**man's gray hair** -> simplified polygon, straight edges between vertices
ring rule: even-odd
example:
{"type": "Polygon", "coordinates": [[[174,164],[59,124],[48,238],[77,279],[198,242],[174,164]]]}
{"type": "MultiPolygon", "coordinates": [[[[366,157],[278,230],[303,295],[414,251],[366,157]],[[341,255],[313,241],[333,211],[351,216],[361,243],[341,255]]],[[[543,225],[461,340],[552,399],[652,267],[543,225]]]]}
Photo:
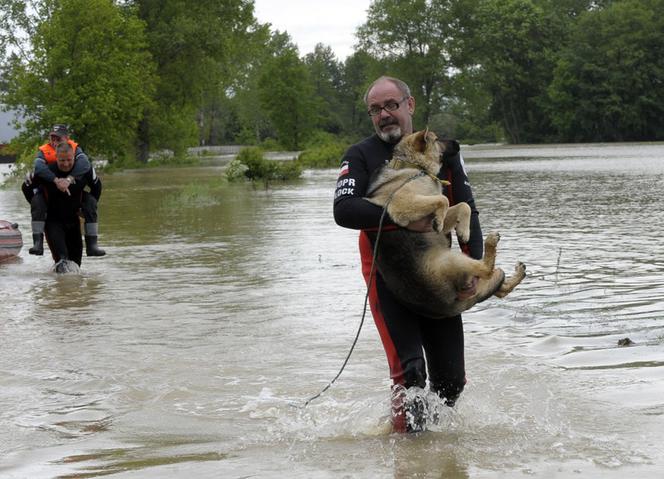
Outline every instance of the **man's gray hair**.
{"type": "Polygon", "coordinates": [[[58,144],[56,148],[56,154],[59,153],[67,153],[74,150],[73,149],[72,147],[68,142],[64,141],[58,144]]]}
{"type": "Polygon", "coordinates": [[[372,83],[367,89],[363,98],[365,104],[367,104],[369,94],[372,88],[377,84],[384,81],[388,81],[394,84],[400,91],[404,97],[411,97],[411,93],[410,89],[406,83],[399,79],[393,77],[387,76],[381,76],[372,83]]]}

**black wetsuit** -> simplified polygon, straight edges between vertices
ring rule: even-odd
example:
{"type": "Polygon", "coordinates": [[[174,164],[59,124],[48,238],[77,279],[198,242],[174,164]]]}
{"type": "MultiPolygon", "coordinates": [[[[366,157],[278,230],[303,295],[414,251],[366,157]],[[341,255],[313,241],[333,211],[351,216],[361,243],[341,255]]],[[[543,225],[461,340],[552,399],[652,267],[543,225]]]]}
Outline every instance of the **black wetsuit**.
{"type": "MultiPolygon", "coordinates": [[[[369,293],[371,310],[387,356],[394,390],[393,411],[395,430],[406,431],[409,427],[405,420],[404,407],[401,391],[405,388],[416,386],[424,388],[428,377],[431,390],[446,400],[447,405],[453,405],[465,386],[464,341],[461,315],[439,321],[417,315],[398,302],[385,285],[380,275],[376,274],[369,293]]],[[[334,219],[340,226],[360,230],[360,250],[364,279],[369,284],[374,242],[382,213],[382,208],[364,200],[372,172],[387,163],[391,157],[394,145],[383,142],[376,134],[348,149],[342,160],[334,201],[334,219]]],[[[481,259],[483,252],[482,234],[477,211],[457,143],[455,152],[443,154],[443,165],[438,176],[450,182],[450,186],[444,187],[444,193],[452,205],[458,202],[467,202],[472,209],[470,241],[463,247],[465,253],[476,259],[481,259]]],[[[399,228],[386,216],[381,234],[389,234],[390,230],[399,228]]]]}
{"type": "MultiPolygon", "coordinates": [[[[69,187],[70,196],[60,191],[53,182],[41,182],[39,186],[44,190],[47,204],[47,216],[45,228],[46,236],[54,261],[57,262],[61,259],[68,259],[75,262],[80,266],[82,257],[82,242],[79,216],[79,212],[84,205],[83,199],[87,194],[94,204],[94,218],[96,223],[96,205],[102,190],[102,185],[93,168],[89,167],[83,174],[73,177],[73,182],[69,187]],[[83,189],[89,187],[89,193],[83,189]]],[[[66,173],[59,170],[56,162],[48,165],[49,170],[54,173],[56,178],[64,178],[70,176],[74,172],[79,172],[75,165],[71,172],[66,173]]],[[[93,214],[89,210],[88,215],[93,214]]],[[[90,203],[89,199],[86,204],[90,203]]]]}

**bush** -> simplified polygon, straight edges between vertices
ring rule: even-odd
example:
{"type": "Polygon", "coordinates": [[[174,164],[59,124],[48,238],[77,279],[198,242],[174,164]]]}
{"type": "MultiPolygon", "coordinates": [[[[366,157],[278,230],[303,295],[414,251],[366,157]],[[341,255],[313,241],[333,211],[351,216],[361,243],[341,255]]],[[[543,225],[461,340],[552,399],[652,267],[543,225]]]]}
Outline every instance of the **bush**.
{"type": "Polygon", "coordinates": [[[265,138],[261,143],[261,148],[265,151],[280,151],[284,149],[283,147],[276,139],[272,138],[265,138]]]}
{"type": "Polygon", "coordinates": [[[295,161],[282,161],[265,159],[263,150],[257,147],[249,147],[241,149],[237,156],[229,165],[226,171],[226,176],[229,181],[236,181],[242,179],[248,179],[252,181],[264,181],[266,188],[270,181],[277,180],[288,180],[298,178],[302,172],[301,166],[295,161]]]}
{"type": "Polygon", "coordinates": [[[337,167],[349,145],[336,139],[331,142],[311,147],[306,149],[298,156],[297,161],[303,168],[330,168],[337,167]]]}

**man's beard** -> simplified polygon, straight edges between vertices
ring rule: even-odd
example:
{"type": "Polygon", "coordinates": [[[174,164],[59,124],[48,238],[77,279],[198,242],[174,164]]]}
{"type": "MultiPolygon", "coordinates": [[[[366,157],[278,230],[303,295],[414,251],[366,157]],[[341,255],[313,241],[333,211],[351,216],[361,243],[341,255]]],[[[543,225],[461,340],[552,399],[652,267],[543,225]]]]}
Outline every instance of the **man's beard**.
{"type": "Polygon", "coordinates": [[[390,125],[394,125],[396,127],[392,128],[388,131],[384,131],[380,128],[377,129],[377,133],[380,138],[384,141],[388,143],[398,143],[401,139],[403,135],[402,130],[397,121],[390,121],[383,124],[379,124],[379,127],[390,125]]]}

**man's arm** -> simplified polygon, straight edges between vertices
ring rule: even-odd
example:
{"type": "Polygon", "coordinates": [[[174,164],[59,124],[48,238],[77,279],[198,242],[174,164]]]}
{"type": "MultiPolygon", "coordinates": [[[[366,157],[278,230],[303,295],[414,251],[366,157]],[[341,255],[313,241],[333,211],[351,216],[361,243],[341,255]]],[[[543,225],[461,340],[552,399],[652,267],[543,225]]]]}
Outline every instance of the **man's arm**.
{"type": "Polygon", "coordinates": [[[73,168],[69,175],[75,177],[80,177],[86,174],[92,167],[88,157],[83,151],[80,147],[77,147],[75,153],[74,160],[75,160],[73,168]]]}
{"type": "Polygon", "coordinates": [[[34,163],[34,172],[35,176],[45,182],[49,183],[54,181],[56,177],[53,171],[49,170],[48,164],[41,150],[39,150],[35,158],[34,163]]]}
{"type": "Polygon", "coordinates": [[[94,167],[91,167],[87,173],[83,177],[86,185],[88,185],[90,189],[90,193],[98,202],[102,192],[102,184],[100,178],[96,174],[94,167]]]}
{"type": "MultiPolygon", "coordinates": [[[[335,191],[333,212],[336,223],[342,227],[360,230],[378,228],[383,211],[382,208],[364,199],[368,186],[370,174],[364,157],[356,146],[351,146],[343,157],[335,191]]],[[[386,214],[383,224],[393,224],[386,214]]]]}

